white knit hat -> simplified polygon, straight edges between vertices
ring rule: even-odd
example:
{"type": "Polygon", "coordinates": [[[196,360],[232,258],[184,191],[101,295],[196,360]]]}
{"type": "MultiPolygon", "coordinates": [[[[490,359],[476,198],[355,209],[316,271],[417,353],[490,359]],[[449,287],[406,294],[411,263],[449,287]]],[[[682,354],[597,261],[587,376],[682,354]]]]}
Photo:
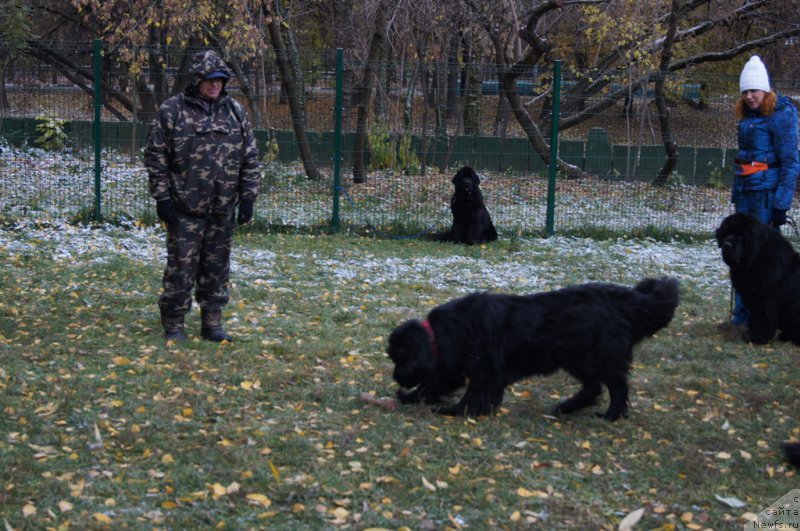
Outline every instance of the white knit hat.
{"type": "Polygon", "coordinates": [[[769,79],[766,68],[758,55],[753,55],[745,65],[741,72],[739,80],[740,88],[740,92],[751,90],[760,90],[766,92],[770,92],[770,88],[769,79]]]}

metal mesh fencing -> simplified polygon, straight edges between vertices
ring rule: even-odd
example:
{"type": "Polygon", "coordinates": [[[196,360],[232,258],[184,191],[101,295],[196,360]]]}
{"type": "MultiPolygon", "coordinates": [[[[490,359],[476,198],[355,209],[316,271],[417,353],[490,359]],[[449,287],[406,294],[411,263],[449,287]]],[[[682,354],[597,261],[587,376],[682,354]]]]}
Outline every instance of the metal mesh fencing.
{"type": "MultiPolygon", "coordinates": [[[[374,92],[361,90],[365,64],[346,54],[339,64],[333,50],[306,50],[292,58],[301,95],[300,108],[291,104],[273,53],[249,61],[227,85],[228,92],[243,102],[255,127],[263,164],[261,194],[256,206],[256,222],[273,230],[329,230],[334,214],[343,230],[389,237],[417,237],[446,229],[450,222],[451,176],[463,165],[473,166],[482,177],[481,189],[495,224],[502,235],[543,234],[547,207],[548,168],[520,127],[501,93],[495,65],[462,65],[382,62],[371,66],[377,80],[374,92]],[[360,132],[366,136],[364,182],[353,179],[360,132]],[[337,93],[341,101],[342,126],[338,138],[334,127],[337,93]],[[334,175],[335,146],[340,145],[341,175],[334,175]],[[304,131],[308,158],[304,163],[298,129],[304,131]],[[314,179],[308,177],[309,162],[315,168],[314,179]],[[361,130],[360,111],[368,116],[361,130]]],[[[147,193],[147,176],[140,158],[151,118],[158,103],[181,88],[181,65],[188,50],[160,51],[158,69],[133,70],[115,60],[113,49],[102,54],[102,103],[94,98],[94,52],[89,42],[58,48],[65,61],[57,66],[35,50],[18,54],[3,74],[0,109],[0,219],[132,220],[155,223],[154,205],[147,193]],[[93,122],[94,106],[102,104],[100,125],[93,122]],[[94,155],[99,146],[101,151],[99,178],[94,155]]],[[[615,87],[611,85],[592,97],[579,97],[580,75],[573,73],[561,80],[559,158],[593,175],[579,180],[557,175],[554,208],[556,233],[599,235],[651,234],[708,236],[732,207],[729,200],[730,164],[735,154],[735,123],[732,111],[737,88],[735,79],[707,76],[701,79],[677,75],[667,83],[672,137],[678,145],[679,162],[664,184],[653,183],[666,157],[651,88],[634,91],[603,109],[591,112],[615,87]]],[[[516,82],[525,109],[543,132],[552,118],[552,72],[533,68],[516,82]]],[[[791,94],[797,87],[774,79],[776,90],[791,94]]]]}

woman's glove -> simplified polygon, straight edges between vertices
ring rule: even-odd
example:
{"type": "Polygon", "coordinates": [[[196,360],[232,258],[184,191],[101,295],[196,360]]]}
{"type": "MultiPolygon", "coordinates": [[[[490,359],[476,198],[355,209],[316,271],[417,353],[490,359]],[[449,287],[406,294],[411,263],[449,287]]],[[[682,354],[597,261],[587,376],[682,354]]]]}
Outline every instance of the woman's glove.
{"type": "Polygon", "coordinates": [[[240,202],[238,212],[237,223],[241,225],[245,224],[251,220],[253,215],[253,201],[244,201],[244,200],[240,202]]]}

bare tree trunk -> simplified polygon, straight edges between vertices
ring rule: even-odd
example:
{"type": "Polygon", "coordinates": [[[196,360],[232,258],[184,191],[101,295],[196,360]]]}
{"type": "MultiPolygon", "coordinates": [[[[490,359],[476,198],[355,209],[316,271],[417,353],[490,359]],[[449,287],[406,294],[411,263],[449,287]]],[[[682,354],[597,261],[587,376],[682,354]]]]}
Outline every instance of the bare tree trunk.
{"type": "MultiPolygon", "coordinates": [[[[356,33],[353,29],[353,0],[338,0],[332,3],[332,24],[331,29],[334,33],[334,40],[336,48],[342,48],[346,54],[356,48],[356,33]]],[[[357,99],[354,90],[355,73],[351,61],[345,60],[343,65],[342,78],[342,90],[343,100],[342,119],[343,129],[348,131],[352,129],[351,109],[357,99]]]]}
{"type": "Polygon", "coordinates": [[[469,41],[465,46],[464,59],[464,67],[465,73],[461,87],[464,94],[463,117],[463,130],[465,135],[478,135],[480,131],[479,123],[480,111],[481,85],[482,81],[479,70],[473,60],[473,56],[472,49],[477,41],[470,34],[469,41]]]}
{"type": "Polygon", "coordinates": [[[386,59],[386,47],[382,47],[381,59],[379,61],[379,66],[376,77],[377,78],[376,91],[374,105],[374,110],[375,116],[385,116],[388,105],[388,99],[390,79],[393,66],[386,59]]]}
{"type": "Polygon", "coordinates": [[[3,65],[0,69],[0,116],[5,116],[6,112],[10,107],[7,94],[6,85],[6,68],[9,62],[10,62],[10,58],[5,58],[3,61],[3,65]]]}
{"type": "Polygon", "coordinates": [[[498,89],[499,90],[498,97],[498,103],[493,128],[493,135],[502,138],[506,136],[508,124],[509,110],[509,104],[506,98],[506,91],[503,86],[502,81],[500,81],[498,89]]]}
{"type": "MultiPolygon", "coordinates": [[[[436,128],[435,148],[436,152],[440,152],[445,149],[448,140],[447,123],[447,112],[448,92],[447,88],[448,68],[448,64],[440,62],[436,64],[436,101],[435,112],[436,128]]],[[[440,168],[444,169],[447,165],[446,157],[441,160],[440,168]]]]}
{"type": "MultiPolygon", "coordinates": [[[[500,80],[501,89],[505,94],[512,112],[525,133],[531,145],[544,162],[550,164],[550,150],[543,134],[526,110],[518,93],[516,85],[516,80],[519,75],[530,68],[549,52],[550,46],[547,40],[536,34],[535,29],[539,16],[547,10],[560,7],[560,0],[552,0],[539,5],[531,15],[525,28],[519,30],[519,36],[530,45],[524,58],[515,64],[507,67],[502,43],[496,34],[492,33],[498,65],[501,70],[500,80]]],[[[588,177],[588,173],[578,167],[558,159],[557,163],[559,170],[570,178],[577,178],[588,177]]]]}
{"type": "Polygon", "coordinates": [[[666,160],[655,179],[653,184],[665,184],[677,164],[677,146],[672,134],[668,107],[665,95],[664,85],[672,57],[676,33],[682,10],[679,0],[673,0],[667,31],[661,53],[661,58],[658,75],[655,84],[655,102],[657,108],[662,140],[664,144],[666,153],[666,160]]]}
{"type": "Polygon", "coordinates": [[[461,30],[453,33],[448,46],[447,69],[447,74],[446,87],[447,91],[446,98],[447,120],[455,120],[459,115],[458,103],[459,99],[458,82],[460,71],[458,59],[458,53],[463,34],[461,30]]]}
{"type": "Polygon", "coordinates": [[[366,64],[364,68],[362,84],[359,91],[360,95],[358,103],[356,134],[354,142],[353,163],[353,177],[355,183],[362,183],[366,181],[365,153],[367,142],[367,124],[371,98],[375,82],[375,67],[382,53],[383,46],[386,36],[386,5],[381,1],[378,6],[373,34],[371,40],[366,64]]]}
{"type": "Polygon", "coordinates": [[[297,49],[285,50],[282,32],[280,26],[281,22],[266,1],[261,4],[266,16],[269,21],[267,26],[271,42],[275,50],[276,60],[287,92],[295,135],[306,174],[310,180],[321,180],[321,174],[316,166],[307,133],[305,112],[304,107],[301,103],[302,93],[302,86],[299,93],[292,66],[290,54],[297,56],[297,49]]]}
{"type": "Polygon", "coordinates": [[[94,84],[99,83],[102,87],[103,97],[101,103],[105,109],[121,121],[127,121],[128,117],[114,106],[112,102],[118,102],[125,110],[132,111],[132,103],[127,96],[101,79],[95,80],[94,73],[91,69],[81,67],[59,52],[36,41],[28,41],[26,53],[54,67],[62,75],[87,94],[94,95],[94,84]],[[92,83],[91,87],[88,83],[92,83]]]}
{"type": "MultiPolygon", "coordinates": [[[[407,82],[407,87],[403,114],[404,134],[410,134],[413,121],[413,105],[417,82],[422,65],[422,60],[419,59],[414,62],[414,66],[411,74],[407,82]]],[[[422,38],[422,42],[418,44],[418,56],[423,58],[425,49],[426,51],[429,33],[425,33],[422,38]]]]}
{"type": "MultiPolygon", "coordinates": [[[[407,176],[410,172],[409,162],[411,158],[411,129],[413,122],[413,106],[416,87],[422,61],[417,59],[414,64],[411,74],[408,79],[407,84],[403,114],[403,138],[401,144],[402,148],[407,150],[404,154],[405,166],[404,171],[407,176]]],[[[428,35],[427,32],[423,38],[422,48],[426,48],[428,35]]]]}

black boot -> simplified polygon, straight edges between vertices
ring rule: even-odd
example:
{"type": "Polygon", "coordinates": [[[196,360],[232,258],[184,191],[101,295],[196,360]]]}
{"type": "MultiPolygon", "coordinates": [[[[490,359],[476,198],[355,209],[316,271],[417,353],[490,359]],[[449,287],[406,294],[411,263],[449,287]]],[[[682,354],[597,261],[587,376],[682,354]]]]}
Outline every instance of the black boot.
{"type": "Polygon", "coordinates": [[[165,330],[164,337],[165,341],[178,343],[186,340],[184,329],[184,316],[168,316],[161,314],[161,320],[165,330]]]}
{"type": "Polygon", "coordinates": [[[228,341],[229,342],[234,339],[227,333],[222,326],[221,321],[221,310],[201,310],[201,336],[205,339],[216,342],[228,341]]]}
{"type": "Polygon", "coordinates": [[[170,342],[178,343],[186,341],[186,336],[184,330],[173,330],[171,331],[165,331],[164,337],[165,341],[170,342]]]}

